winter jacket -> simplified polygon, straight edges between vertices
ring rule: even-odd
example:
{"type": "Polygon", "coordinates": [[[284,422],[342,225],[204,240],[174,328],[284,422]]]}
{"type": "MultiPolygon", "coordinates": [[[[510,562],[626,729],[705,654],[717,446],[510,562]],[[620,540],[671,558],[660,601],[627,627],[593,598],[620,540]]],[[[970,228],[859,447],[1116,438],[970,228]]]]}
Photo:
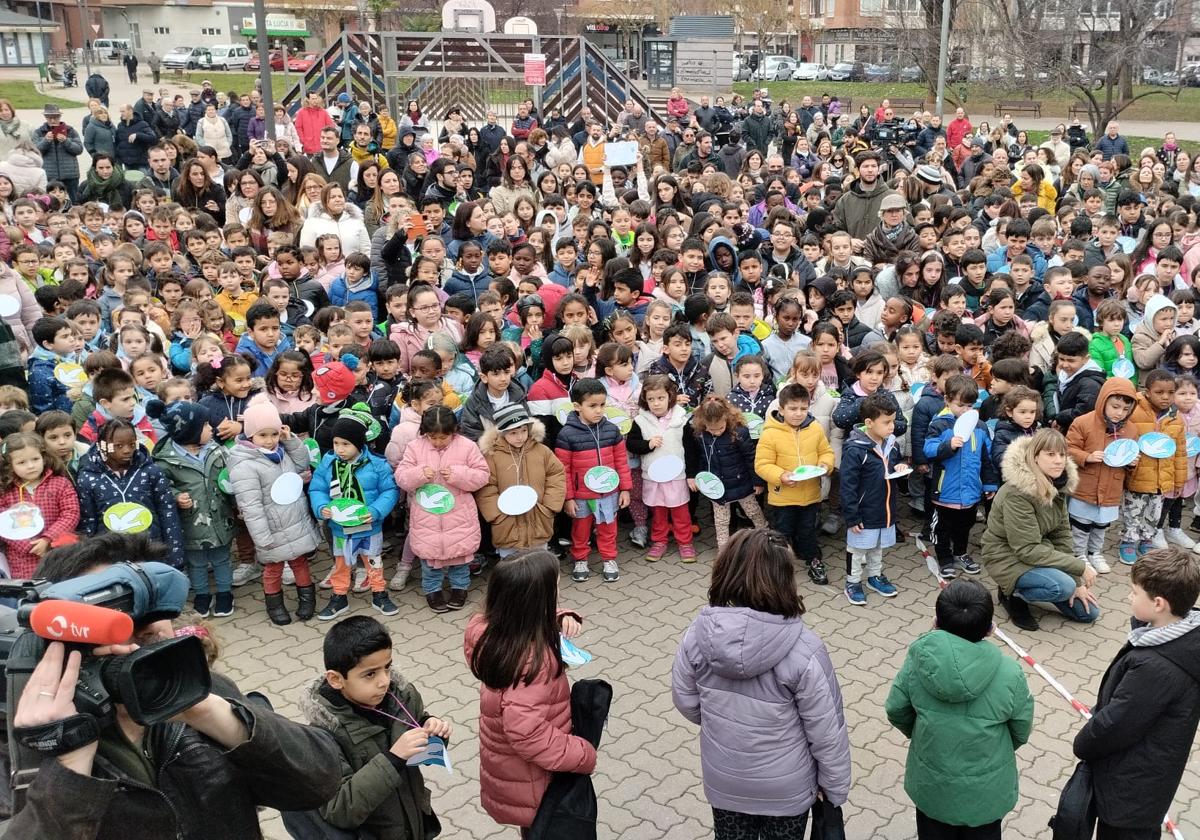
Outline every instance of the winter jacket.
{"type": "Polygon", "coordinates": [[[196,124],[194,138],[198,145],[209,145],[216,151],[218,160],[226,161],[233,155],[233,136],[232,131],[228,123],[224,118],[218,116],[210,120],[206,117],[202,117],[196,124]]]}
{"type": "Polygon", "coordinates": [[[1190,754],[1200,715],[1200,635],[1195,629],[1200,623],[1200,614],[1193,610],[1181,620],[1161,628],[1141,628],[1134,631],[1103,674],[1092,716],[1074,737],[1073,748],[1076,757],[1088,762],[1092,770],[1094,799],[1100,821],[1111,826],[1157,833],[1177,789],[1190,754]]]}
{"type": "Polygon", "coordinates": [[[476,502],[481,516],[492,525],[492,535],[495,545],[502,548],[520,549],[546,544],[554,532],[554,516],[562,509],[565,498],[565,470],[554,452],[544,445],[545,427],[540,421],[529,425],[529,437],[522,449],[516,452],[494,426],[488,425],[479,442],[479,447],[486,461],[489,474],[487,482],[476,494],[476,502]],[[539,493],[536,505],[526,513],[514,516],[502,513],[498,505],[499,496],[506,490],[517,485],[531,486],[539,493]]]}
{"type": "Polygon", "coordinates": [[[0,263],[0,296],[7,296],[17,299],[20,303],[20,309],[12,315],[4,316],[3,320],[10,326],[20,348],[23,356],[36,349],[32,337],[32,327],[44,314],[30,287],[14,270],[0,263]]]}
{"type": "MultiPolygon", "coordinates": [[[[856,383],[842,390],[839,402],[832,415],[833,423],[846,433],[861,423],[860,410],[860,403],[867,396],[856,383]]],[[[888,396],[894,408],[896,415],[894,433],[897,438],[904,436],[908,428],[904,415],[894,395],[882,388],[877,392],[888,396]]]]}
{"type": "Polygon", "coordinates": [[[1052,568],[1066,573],[1081,584],[1085,561],[1075,556],[1067,510],[1067,496],[1074,492],[1078,476],[1075,464],[1069,457],[1066,462],[1065,479],[1061,488],[1055,487],[1048,499],[1038,496],[1036,478],[1027,466],[1026,450],[1031,444],[1031,438],[1021,438],[1010,445],[1002,465],[1004,484],[994,498],[981,541],[981,557],[988,573],[1003,592],[1012,594],[1018,578],[1026,572],[1039,568],[1052,568]]]}
{"type": "Polygon", "coordinates": [[[430,717],[416,688],[393,671],[388,694],[378,707],[382,711],[354,707],[343,695],[320,678],[309,687],[305,704],[305,712],[311,725],[331,734],[340,751],[339,769],[341,784],[335,795],[320,807],[320,816],[332,826],[357,834],[361,830],[380,840],[426,840],[433,836],[429,828],[434,821],[429,792],[424,782],[420,766],[410,765],[390,752],[391,746],[411,728],[406,713],[422,726],[430,717]]]}
{"type": "Polygon", "coordinates": [[[150,511],[153,519],[145,533],[150,540],[167,545],[170,563],[178,569],[184,566],[181,529],[175,501],[175,495],[167,478],[153,462],[143,447],[137,446],[130,466],[120,476],[110,469],[101,455],[98,447],[93,446],[81,460],[76,482],[80,505],[80,532],[89,537],[109,530],[102,516],[108,509],[123,502],[136,503],[150,511]]]}
{"type": "Polygon", "coordinates": [[[673,405],[667,415],[660,419],[648,411],[642,411],[633,417],[633,423],[626,437],[626,445],[628,453],[639,457],[644,477],[648,476],[651,465],[662,458],[672,456],[684,460],[686,455],[684,438],[692,434],[689,428],[689,415],[682,406],[673,405]],[[657,448],[651,449],[648,442],[655,436],[662,436],[662,443],[657,448]]]}
{"type": "Polygon", "coordinates": [[[689,358],[682,371],[677,370],[664,354],[654,361],[649,368],[647,375],[665,375],[675,382],[680,394],[689,397],[689,405],[693,408],[697,406],[711,393],[712,385],[708,367],[699,362],[694,356],[689,358]]]}
{"type": "MultiPolygon", "coordinates": [[[[365,450],[359,453],[352,466],[353,475],[362,492],[361,502],[369,508],[372,518],[370,529],[356,532],[354,537],[375,535],[382,532],[384,522],[399,500],[399,494],[392,473],[385,460],[365,450]]],[[[348,495],[344,488],[339,496],[332,496],[334,485],[334,461],[341,459],[334,453],[330,452],[323,456],[319,465],[315,468],[309,490],[309,499],[314,516],[321,518],[321,510],[329,505],[332,499],[348,495]]],[[[330,519],[328,527],[335,539],[347,536],[342,526],[330,519]]]]}
{"type": "MultiPolygon", "coordinates": [[[[1113,366],[1119,359],[1126,359],[1132,362],[1132,349],[1131,340],[1123,335],[1113,338],[1103,333],[1098,332],[1091,336],[1089,344],[1089,355],[1100,367],[1106,377],[1111,377],[1113,366]]],[[[1136,371],[1131,381],[1136,385],[1137,377],[1136,371]]]]}
{"type": "Polygon", "coordinates": [[[1065,432],[1077,417],[1095,408],[1097,396],[1105,380],[1104,371],[1089,357],[1082,366],[1064,382],[1051,379],[1052,387],[1056,388],[1049,413],[1061,432],[1065,432]]]}
{"type": "Polygon", "coordinates": [[[802,465],[815,465],[824,467],[830,473],[836,466],[834,453],[824,432],[810,413],[798,429],[787,424],[780,413],[776,411],[770,413],[764,424],[755,455],[754,467],[757,474],[767,485],[768,503],[774,506],[805,506],[819,503],[821,496],[821,482],[812,478],[789,485],[782,484],[782,476],[802,465]]]}
{"type": "Polygon", "coordinates": [[[834,207],[832,219],[838,229],[846,230],[855,239],[866,239],[879,222],[879,209],[884,196],[896,194],[881,177],[870,191],[864,190],[860,180],[854,180],[846,191],[838,200],[834,207]]]}
{"type": "Polygon", "coordinates": [[[1141,379],[1159,364],[1162,358],[1165,346],[1159,342],[1159,334],[1155,332],[1152,326],[1155,316],[1164,308],[1175,309],[1175,305],[1165,295],[1155,294],[1146,302],[1144,316],[1133,332],[1131,341],[1132,345],[1132,357],[1137,369],[1138,374],[1141,379]]]}
{"type": "Polygon", "coordinates": [[[1034,701],[1020,664],[987,639],[974,642],[936,628],[913,641],[885,702],[885,711],[890,723],[910,739],[903,788],[920,812],[935,820],[957,826],[980,826],[999,820],[1014,808],[1019,794],[1015,750],[1028,741],[1033,725],[1034,701]]]}
{"type": "MultiPolygon", "coordinates": [[[[477,382],[464,404],[460,417],[460,432],[472,441],[478,441],[482,435],[486,426],[492,422],[493,406],[488,394],[487,384],[481,380],[477,382]]],[[[525,388],[514,378],[510,383],[507,390],[507,404],[526,402],[527,396],[525,388]]]]}
{"type": "Polygon", "coordinates": [[[309,451],[299,438],[291,435],[281,442],[282,459],[277,464],[244,437],[228,450],[229,475],[234,497],[243,520],[253,542],[257,561],[264,565],[283,562],[308,555],[321,544],[321,536],[303,497],[288,505],[279,505],[271,497],[272,484],[286,473],[306,474],[310,469],[309,451]]]}
{"type": "Polygon", "coordinates": [[[198,401],[199,405],[204,408],[211,426],[215,435],[220,424],[225,420],[232,420],[241,423],[245,411],[258,392],[252,391],[246,397],[240,398],[227,395],[218,390],[214,389],[203,394],[198,401]]]}
{"type": "Polygon", "coordinates": [[[385,458],[394,469],[399,463],[407,445],[419,435],[421,417],[414,409],[404,405],[399,412],[399,420],[392,428],[388,442],[385,448],[385,458]]]}
{"type": "Polygon", "coordinates": [[[158,135],[146,121],[135,117],[132,122],[120,121],[116,127],[115,151],[118,161],[128,170],[140,169],[148,165],[148,149],[158,141],[158,135]],[[132,134],[134,141],[129,139],[132,134]]]}
{"type": "Polygon", "coordinates": [[[235,524],[233,503],[230,496],[218,489],[218,475],[227,465],[229,449],[214,442],[201,449],[199,460],[180,453],[176,444],[171,438],[165,437],[156,444],[153,453],[154,462],[167,478],[176,495],[189,494],[193,503],[189,509],[178,509],[185,550],[198,550],[229,546],[233,540],[235,524]]]}
{"type": "Polygon", "coordinates": [[[953,428],[957,419],[947,408],[943,408],[931,421],[924,443],[924,454],[932,469],[930,476],[933,488],[933,501],[942,506],[967,508],[978,503],[986,492],[995,492],[998,488],[999,478],[991,459],[991,441],[985,427],[977,425],[970,438],[956,451],[951,449],[950,441],[954,436],[953,428]]]}
{"type": "Polygon", "coordinates": [[[0,164],[0,174],[9,178],[13,185],[12,200],[30,193],[44,194],[48,183],[41,154],[33,150],[13,149],[0,164]]]}
{"type": "Polygon", "coordinates": [[[1015,440],[1032,435],[1036,432],[1038,427],[1036,423],[1027,429],[1022,428],[1007,418],[1001,418],[996,424],[992,437],[992,462],[997,475],[1001,475],[1001,466],[1004,455],[1008,448],[1015,440]]]}
{"type": "Polygon", "coordinates": [[[919,251],[919,243],[915,230],[906,222],[902,222],[899,231],[890,238],[885,231],[882,223],[877,224],[864,240],[863,255],[872,265],[894,263],[897,253],[902,250],[919,251]]]}
{"type": "Polygon", "coordinates": [[[861,429],[855,428],[843,445],[842,458],[839,467],[841,500],[844,520],[848,529],[858,524],[869,530],[890,528],[898,521],[897,494],[886,475],[894,471],[901,459],[899,443],[894,437],[881,446],[861,429]]]}
{"type": "Polygon", "coordinates": [[[443,291],[448,295],[453,295],[459,293],[469,293],[474,301],[478,301],[479,295],[487,291],[493,278],[485,266],[481,266],[480,270],[473,276],[457,268],[443,287],[443,291]]]}
{"type": "MultiPolygon", "coordinates": [[[[98,440],[99,432],[103,425],[113,418],[111,414],[101,406],[92,403],[93,410],[85,415],[85,419],[78,429],[78,437],[90,443],[94,443],[98,440]]],[[[144,446],[151,446],[158,440],[158,433],[140,405],[136,405],[130,421],[134,426],[139,442],[144,446]]],[[[76,410],[92,397],[85,384],[84,393],[72,410],[72,418],[76,421],[76,410]]]]}
{"type": "Polygon", "coordinates": [[[33,541],[44,538],[53,542],[74,533],[79,523],[80,514],[79,499],[74,486],[69,478],[52,473],[47,469],[35,488],[31,492],[26,485],[14,486],[0,494],[0,510],[7,510],[21,503],[34,505],[40,510],[44,524],[42,530],[32,538],[24,539],[0,538],[7,561],[8,576],[15,580],[32,579],[41,558],[29,551],[33,541]]]}
{"type": "Polygon", "coordinates": [[[299,243],[301,247],[314,246],[318,237],[324,234],[332,234],[338,236],[342,246],[342,253],[348,255],[356,252],[365,255],[371,255],[371,238],[366,229],[363,219],[362,211],[355,205],[348,203],[339,218],[335,219],[322,208],[314,205],[300,230],[299,243]]]}
{"type": "Polygon", "coordinates": [[[51,410],[59,410],[70,413],[73,403],[68,394],[68,388],[55,377],[54,370],[57,365],[68,360],[42,347],[38,347],[30,355],[28,363],[28,387],[30,398],[30,408],[35,415],[51,410]]]}
{"type": "Polygon", "coordinates": [[[851,782],[850,748],[841,692],[828,652],[819,638],[807,628],[802,618],[788,618],[743,607],[704,607],[683,636],[672,667],[672,700],[682,715],[701,727],[701,761],[706,799],[713,808],[767,816],[788,816],[806,813],[816,799],[819,789],[834,806],[846,802],[851,782]]]}
{"type": "Polygon", "coordinates": [[[84,147],[91,158],[99,153],[104,153],[115,157],[116,151],[116,139],[117,129],[111,120],[103,120],[93,117],[88,120],[84,130],[83,139],[84,147]]]}
{"type": "MultiPolygon", "coordinates": [[[[569,392],[569,385],[564,383],[546,363],[553,360],[546,360],[546,348],[550,346],[548,342],[543,341],[543,370],[539,379],[533,383],[528,393],[528,411],[531,416],[539,418],[546,428],[546,446],[553,448],[559,431],[562,426],[556,415],[555,404],[562,400],[570,401],[569,392]]],[[[572,385],[575,380],[573,374],[569,380],[572,385]]]]}
{"type": "Polygon", "coordinates": [[[409,544],[414,554],[434,568],[441,568],[472,554],[479,548],[481,536],[474,494],[490,480],[488,464],[475,442],[461,434],[454,434],[446,448],[437,449],[422,435],[408,444],[394,474],[396,484],[409,494],[409,544]],[[426,483],[437,483],[449,490],[454,499],[453,509],[441,515],[428,512],[415,502],[414,493],[426,483]],[[432,479],[425,478],[425,467],[432,468],[436,476],[432,479]],[[451,471],[448,478],[441,475],[443,468],[451,471]]]}
{"type": "Polygon", "coordinates": [[[625,442],[617,426],[605,418],[593,426],[586,425],[580,418],[577,411],[571,411],[556,439],[555,453],[564,466],[566,477],[566,500],[589,500],[602,496],[584,485],[584,476],[589,469],[598,466],[605,466],[614,469],[619,477],[618,492],[630,490],[632,485],[625,442]]]}
{"type": "Polygon", "coordinates": [[[1134,410],[1128,421],[1138,438],[1150,432],[1161,432],[1171,437],[1176,445],[1176,452],[1171,458],[1155,459],[1143,454],[1131,470],[1126,480],[1126,490],[1135,493],[1164,493],[1182,488],[1187,480],[1187,460],[1184,422],[1177,415],[1173,408],[1161,415],[1150,405],[1144,395],[1139,394],[1134,410]]]}
{"type": "Polygon", "coordinates": [[[748,151],[755,149],[765,156],[767,153],[770,140],[770,117],[765,114],[761,115],[751,113],[742,122],[742,134],[748,151]]]}
{"type": "Polygon", "coordinates": [[[1072,497],[1093,505],[1115,506],[1121,503],[1126,478],[1135,468],[1110,467],[1102,462],[1088,463],[1087,458],[1092,452],[1102,451],[1117,439],[1137,440],[1138,434],[1135,426],[1129,419],[1114,427],[1105,417],[1105,405],[1111,396],[1124,396],[1136,401],[1137,393],[1133,383],[1117,376],[1106,381],[1099,391],[1094,410],[1077,418],[1066,434],[1068,451],[1078,468],[1078,481],[1072,497]]]}
{"type": "MultiPolygon", "coordinates": [[[[554,673],[553,657],[543,657],[543,668],[528,685],[523,677],[515,686],[498,689],[480,685],[479,752],[479,771],[481,802],[486,812],[498,823],[528,827],[533,820],[553,772],[593,773],[596,763],[596,749],[587,739],[572,734],[571,689],[566,673],[554,673]]],[[[487,627],[485,616],[481,613],[470,618],[464,638],[464,653],[467,663],[471,662],[473,653],[487,627]]],[[[560,611],[560,616],[565,614],[581,620],[578,614],[560,611]]]]}
{"type": "Polygon", "coordinates": [[[303,152],[309,155],[320,152],[320,132],[325,127],[337,127],[328,113],[324,108],[303,106],[297,111],[293,120],[293,124],[302,146],[303,152]]]}
{"type": "Polygon", "coordinates": [[[77,131],[73,128],[60,123],[65,129],[65,140],[54,140],[48,123],[44,123],[33,133],[33,140],[43,158],[43,164],[47,181],[58,180],[69,181],[80,177],[78,157],[84,150],[82,141],[77,131]]]}
{"type": "Polygon", "coordinates": [[[708,431],[697,434],[691,429],[685,430],[684,441],[686,475],[693,478],[700,471],[710,472],[720,478],[724,487],[724,495],[716,503],[727,504],[754,495],[756,488],[766,486],[753,469],[757,442],[751,438],[747,426],[738,426],[727,429],[723,435],[715,436],[708,431]]]}
{"type": "Polygon", "coordinates": [[[770,243],[763,244],[758,250],[763,262],[763,273],[765,277],[775,265],[785,265],[788,270],[788,285],[801,289],[805,288],[818,278],[814,266],[804,255],[800,248],[792,246],[784,259],[777,258],[770,243]]]}
{"type": "Polygon", "coordinates": [[[427,347],[427,343],[433,332],[443,332],[450,336],[457,343],[462,340],[462,326],[452,318],[443,317],[434,331],[426,330],[412,321],[403,321],[393,324],[388,337],[401,347],[401,368],[406,374],[410,369],[413,356],[427,347]]]}

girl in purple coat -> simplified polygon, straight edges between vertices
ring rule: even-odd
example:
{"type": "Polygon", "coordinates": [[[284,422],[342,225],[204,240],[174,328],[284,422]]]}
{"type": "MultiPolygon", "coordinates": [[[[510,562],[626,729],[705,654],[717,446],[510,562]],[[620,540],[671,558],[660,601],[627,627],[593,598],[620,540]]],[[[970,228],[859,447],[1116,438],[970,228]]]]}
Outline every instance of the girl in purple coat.
{"type": "Polygon", "coordinates": [[[772,530],[740,530],[719,553],[713,566],[709,603],[685,633],[673,665],[672,690],[674,705],[687,719],[701,726],[701,755],[705,794],[713,809],[716,840],[733,840],[746,837],[804,837],[809,810],[820,795],[837,807],[847,800],[850,783],[849,739],[840,690],[826,646],[803,623],[804,606],[797,593],[794,578],[795,559],[787,539],[772,530]]]}

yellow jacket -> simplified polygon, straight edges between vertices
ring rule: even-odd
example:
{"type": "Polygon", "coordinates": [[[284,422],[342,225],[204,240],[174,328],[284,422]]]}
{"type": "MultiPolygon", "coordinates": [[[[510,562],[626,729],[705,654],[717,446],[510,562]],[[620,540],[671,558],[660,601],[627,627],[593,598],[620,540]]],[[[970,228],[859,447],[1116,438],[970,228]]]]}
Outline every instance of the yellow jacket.
{"type": "Polygon", "coordinates": [[[233,320],[233,334],[239,336],[246,332],[246,315],[250,307],[259,299],[259,295],[253,292],[244,292],[236,298],[231,297],[227,292],[223,291],[214,296],[221,309],[233,320]]]}
{"type": "Polygon", "coordinates": [[[380,148],[386,151],[392,149],[396,144],[398,137],[398,127],[394,119],[389,116],[385,117],[381,116],[377,118],[381,133],[380,144],[380,148]]]}
{"type": "MultiPolygon", "coordinates": [[[[1037,198],[1037,202],[1038,206],[1052,214],[1055,212],[1057,199],[1057,191],[1049,180],[1043,180],[1039,186],[1037,198]]],[[[1014,197],[1018,202],[1023,194],[1023,190],[1018,179],[1010,188],[1014,197]]]]}
{"type": "Polygon", "coordinates": [[[822,428],[810,413],[800,428],[796,429],[785,423],[778,412],[772,412],[764,425],[755,455],[755,471],[768,485],[768,503],[778,506],[804,506],[819,503],[821,499],[821,482],[819,477],[788,485],[782,484],[782,476],[802,465],[819,465],[831,472],[835,466],[834,453],[822,428]]]}

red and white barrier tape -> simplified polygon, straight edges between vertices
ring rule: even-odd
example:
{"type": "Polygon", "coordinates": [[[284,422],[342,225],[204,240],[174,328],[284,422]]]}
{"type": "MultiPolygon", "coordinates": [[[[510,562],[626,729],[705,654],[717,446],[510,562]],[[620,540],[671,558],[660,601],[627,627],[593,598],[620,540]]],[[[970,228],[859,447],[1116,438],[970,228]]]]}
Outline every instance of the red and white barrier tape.
{"type": "MultiPolygon", "coordinates": [[[[1017,657],[1031,667],[1085,719],[1091,719],[1092,714],[1088,706],[1077,699],[1052,675],[1001,629],[993,625],[993,634],[1013,651],[1017,657]]],[[[942,577],[935,557],[928,550],[920,538],[914,535],[914,540],[925,561],[926,565],[937,581],[940,589],[947,587],[947,581],[942,577]]],[[[1184,840],[1183,834],[1167,814],[1163,821],[1163,825],[1175,840],[1184,840]]]]}

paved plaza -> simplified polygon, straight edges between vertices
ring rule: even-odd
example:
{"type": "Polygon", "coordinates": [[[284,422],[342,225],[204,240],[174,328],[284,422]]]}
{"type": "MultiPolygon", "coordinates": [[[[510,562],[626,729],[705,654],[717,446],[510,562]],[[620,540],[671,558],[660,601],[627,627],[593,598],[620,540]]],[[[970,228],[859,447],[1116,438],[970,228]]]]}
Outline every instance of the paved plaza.
{"type": "MultiPolygon", "coordinates": [[[[584,614],[584,631],[577,642],[595,655],[595,661],[571,671],[571,678],[603,677],[615,687],[612,714],[600,750],[594,782],[599,799],[600,837],[606,840],[694,840],[711,837],[711,815],[701,785],[698,729],[675,712],[670,697],[670,669],[680,636],[705,601],[714,546],[707,526],[698,563],[683,566],[673,548],[662,563],[646,564],[622,538],[621,581],[604,585],[596,572],[586,584],[572,584],[565,564],[559,604],[584,614]]],[[[848,838],[914,839],[914,811],[902,788],[906,741],[884,718],[883,703],[909,642],[931,626],[936,586],[912,542],[887,552],[885,570],[901,593],[889,602],[870,592],[868,608],[852,608],[841,595],[841,546],[834,538],[823,538],[832,583],[819,588],[798,574],[809,625],[829,647],[844,696],[852,746],[853,784],[846,812],[848,838]]],[[[516,829],[495,825],[480,807],[478,792],[478,686],[463,660],[462,637],[469,615],[482,605],[485,575],[474,582],[467,611],[431,614],[413,583],[395,598],[402,612],[386,620],[396,645],[396,666],[420,688],[428,708],[456,726],[451,751],[455,773],[426,767],[425,776],[447,838],[517,838],[516,829]]],[[[217,666],[243,688],[267,692],[283,715],[299,718],[298,697],[320,672],[323,625],[315,620],[277,629],[267,621],[257,583],[240,588],[235,617],[217,622],[224,648],[217,666]]],[[[1127,622],[1128,569],[1113,561],[1114,571],[1098,584],[1104,615],[1095,627],[1080,627],[1041,611],[1043,631],[1028,635],[1001,621],[1004,629],[1085,703],[1093,703],[1103,669],[1124,640],[1127,622]]],[[[1005,825],[1007,838],[1050,838],[1047,824],[1062,785],[1074,767],[1070,743],[1082,720],[1041,678],[1025,668],[1037,704],[1033,736],[1018,753],[1022,796],[1005,825]]],[[[1200,762],[1191,762],[1171,812],[1186,838],[1200,838],[1200,762]]],[[[264,811],[264,831],[270,840],[287,840],[278,817],[264,811]]],[[[367,595],[351,595],[353,611],[373,615],[367,595]]],[[[391,549],[385,562],[390,576],[395,552],[391,549]]],[[[315,564],[323,576],[328,559],[315,564]]]]}

